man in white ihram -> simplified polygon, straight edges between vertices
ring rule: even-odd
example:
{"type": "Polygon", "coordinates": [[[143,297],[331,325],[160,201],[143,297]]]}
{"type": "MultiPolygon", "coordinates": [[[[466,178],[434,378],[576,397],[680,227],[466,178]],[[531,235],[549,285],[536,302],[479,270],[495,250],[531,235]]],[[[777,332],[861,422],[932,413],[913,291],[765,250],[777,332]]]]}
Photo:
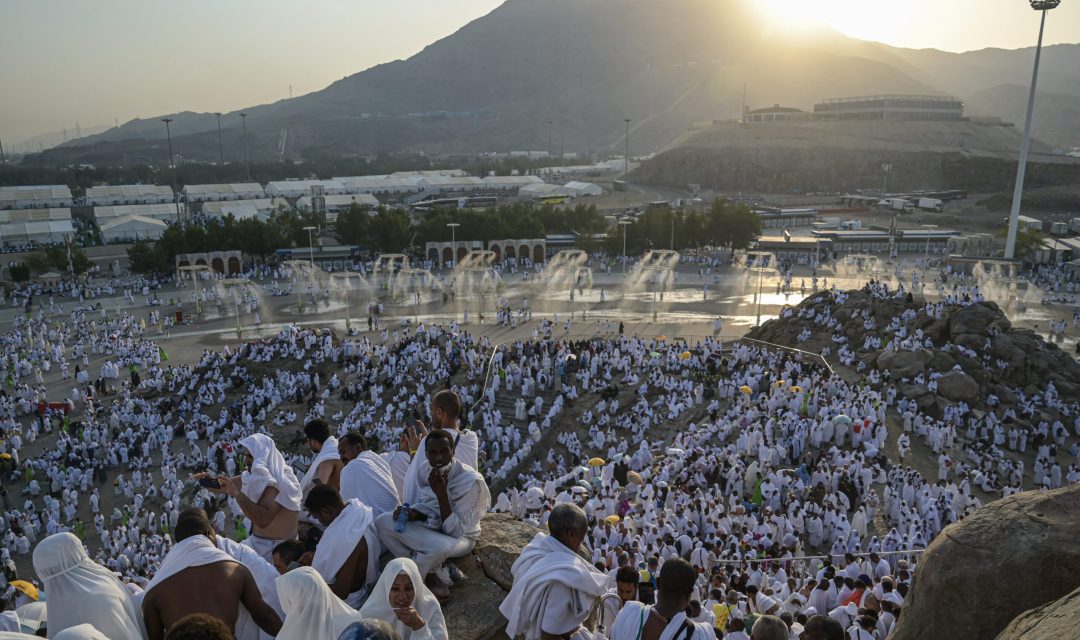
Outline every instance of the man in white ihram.
{"type": "Polygon", "coordinates": [[[583,640],[595,637],[581,626],[588,617],[597,599],[614,586],[612,577],[598,571],[579,555],[578,551],[588,531],[587,517],[584,511],[572,503],[559,503],[551,511],[548,520],[549,534],[540,533],[525,547],[512,567],[513,587],[500,606],[500,612],[510,621],[505,632],[511,637],[524,636],[525,640],[583,640]]]}
{"type": "Polygon", "coordinates": [[[429,433],[425,439],[425,457],[420,459],[422,475],[427,479],[419,485],[418,493],[419,499],[404,510],[407,520],[402,531],[397,530],[397,520],[405,506],[382,514],[375,521],[381,542],[397,557],[413,558],[433,593],[440,598],[448,597],[449,591],[445,580],[431,572],[446,560],[466,555],[473,549],[480,533],[480,520],[490,507],[491,500],[486,481],[476,470],[455,459],[453,445],[455,438],[451,431],[437,430],[429,433]]]}

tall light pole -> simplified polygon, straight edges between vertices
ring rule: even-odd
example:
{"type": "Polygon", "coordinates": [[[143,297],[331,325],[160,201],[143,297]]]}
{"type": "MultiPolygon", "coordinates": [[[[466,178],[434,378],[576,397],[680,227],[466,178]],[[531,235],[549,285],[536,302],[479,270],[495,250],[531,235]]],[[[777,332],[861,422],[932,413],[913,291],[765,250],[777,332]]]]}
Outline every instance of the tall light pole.
{"type": "Polygon", "coordinates": [[[925,258],[927,262],[927,266],[929,263],[929,259],[930,235],[930,231],[937,228],[937,225],[931,224],[925,224],[921,226],[926,230],[926,243],[925,258]]]}
{"type": "Polygon", "coordinates": [[[674,251],[675,220],[676,214],[675,209],[671,209],[671,231],[670,250],[674,251]]]}
{"type": "Polygon", "coordinates": [[[246,134],[246,121],[247,113],[240,113],[239,115],[242,120],[242,132],[246,180],[250,180],[250,164],[246,134]]]}
{"type": "Polygon", "coordinates": [[[222,128],[221,119],[222,113],[218,112],[215,114],[217,118],[218,133],[219,141],[219,165],[224,166],[223,146],[222,133],[222,128]]]}
{"type": "Polygon", "coordinates": [[[452,257],[451,264],[456,263],[456,228],[460,226],[460,223],[448,223],[445,225],[451,229],[452,237],[452,257]]]}
{"type": "Polygon", "coordinates": [[[624,194],[624,202],[628,202],[629,190],[628,174],[629,172],[629,140],[631,119],[625,117],[624,121],[626,126],[625,143],[624,168],[624,181],[626,182],[624,194]]]}
{"type": "Polygon", "coordinates": [[[170,123],[174,120],[170,118],[162,118],[161,120],[166,126],[169,154],[169,163],[171,171],[171,176],[174,201],[176,209],[176,220],[178,224],[181,219],[179,204],[179,194],[177,190],[176,174],[173,151],[171,140],[171,136],[170,123]]]}
{"type": "Polygon", "coordinates": [[[1041,12],[1040,26],[1028,103],[1024,133],[1020,152],[1005,250],[1004,257],[1009,260],[1015,257],[1015,249],[1026,168],[1032,130],[1037,81],[1040,63],[1043,38],[1047,12],[1060,4],[1060,0],[1029,0],[1032,8],[1041,12]]]}
{"type": "Polygon", "coordinates": [[[560,110],[559,114],[560,124],[560,165],[564,159],[564,154],[565,130],[565,126],[564,111],[560,110]]]}
{"type": "Polygon", "coordinates": [[[546,123],[548,127],[548,137],[547,150],[549,161],[552,156],[552,129],[553,121],[549,119],[546,123]]]}
{"type": "Polygon", "coordinates": [[[881,166],[883,173],[883,189],[882,193],[884,196],[887,192],[888,176],[891,171],[892,167],[892,163],[883,163],[881,166]]]}
{"type": "Polygon", "coordinates": [[[625,220],[623,220],[618,222],[619,225],[623,227],[623,266],[623,274],[625,275],[626,271],[627,257],[627,228],[632,222],[625,220]]]}
{"type": "Polygon", "coordinates": [[[313,259],[313,231],[318,228],[315,226],[304,226],[303,230],[307,231],[309,236],[309,262],[312,269],[314,268],[313,259]]]}

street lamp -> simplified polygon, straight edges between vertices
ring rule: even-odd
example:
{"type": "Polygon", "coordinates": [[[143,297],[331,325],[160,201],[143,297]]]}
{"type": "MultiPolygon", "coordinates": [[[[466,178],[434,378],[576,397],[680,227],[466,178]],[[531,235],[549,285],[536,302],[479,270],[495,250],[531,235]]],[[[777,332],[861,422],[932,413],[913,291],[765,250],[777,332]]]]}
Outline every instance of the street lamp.
{"type": "Polygon", "coordinates": [[[1015,257],[1015,247],[1019,224],[1019,220],[1028,153],[1030,145],[1037,80],[1039,71],[1042,44],[1047,12],[1055,8],[1060,4],[1060,0],[1030,0],[1031,7],[1035,10],[1041,12],[1040,27],[1035,56],[1033,72],[1029,95],[1024,133],[1019,158],[1004,256],[1007,260],[1015,257]]]}
{"type": "Polygon", "coordinates": [[[202,310],[198,287],[199,275],[202,272],[209,272],[209,266],[196,264],[197,265],[187,265],[179,267],[180,273],[190,273],[194,282],[195,300],[196,313],[197,317],[201,318],[202,310]]]}
{"type": "Polygon", "coordinates": [[[627,254],[627,227],[632,223],[627,220],[623,220],[618,222],[619,225],[623,227],[623,234],[624,238],[623,247],[623,269],[622,269],[624,276],[626,272],[627,254]]]}
{"type": "Polygon", "coordinates": [[[626,189],[624,192],[624,202],[628,202],[629,188],[629,184],[627,179],[629,171],[629,145],[630,127],[631,119],[625,117],[624,121],[626,126],[625,142],[624,171],[623,180],[628,183],[625,185],[626,189]]]}
{"type": "Polygon", "coordinates": [[[222,134],[222,130],[221,119],[222,113],[216,112],[218,130],[219,144],[219,165],[224,167],[223,145],[222,134]]]}
{"type": "Polygon", "coordinates": [[[161,118],[161,120],[166,126],[169,154],[169,163],[171,171],[172,187],[174,192],[173,196],[176,209],[176,220],[178,224],[180,220],[179,195],[177,191],[176,172],[174,160],[173,150],[171,142],[171,136],[170,123],[174,120],[170,118],[161,118]]]}
{"type": "Polygon", "coordinates": [[[452,253],[452,257],[451,264],[456,263],[456,228],[460,226],[460,223],[447,223],[446,226],[450,228],[452,233],[452,248],[451,246],[452,253]]]}
{"type": "Polygon", "coordinates": [[[313,258],[313,231],[319,227],[313,226],[306,226],[302,228],[302,229],[308,232],[309,238],[309,262],[313,270],[314,269],[313,258]]]}
{"type": "Polygon", "coordinates": [[[250,180],[250,162],[246,134],[246,118],[248,114],[244,113],[239,114],[242,120],[242,132],[246,180],[250,180]]]}
{"type": "Polygon", "coordinates": [[[250,279],[242,278],[231,278],[221,282],[224,286],[231,290],[234,298],[234,305],[236,316],[236,323],[237,339],[242,341],[242,332],[240,311],[239,300],[241,291],[236,290],[241,287],[245,287],[251,283],[250,279]]]}
{"type": "Polygon", "coordinates": [[[921,226],[926,230],[926,246],[925,257],[927,264],[927,268],[929,265],[929,251],[931,235],[930,236],[930,231],[937,228],[937,225],[931,224],[925,224],[921,226]]]}

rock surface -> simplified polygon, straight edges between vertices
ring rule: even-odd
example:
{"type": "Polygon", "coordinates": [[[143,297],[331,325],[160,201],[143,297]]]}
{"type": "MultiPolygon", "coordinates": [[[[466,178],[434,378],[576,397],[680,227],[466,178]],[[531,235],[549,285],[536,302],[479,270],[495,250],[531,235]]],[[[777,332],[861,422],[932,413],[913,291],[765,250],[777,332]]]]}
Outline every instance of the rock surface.
{"type": "MultiPolygon", "coordinates": [[[[952,638],[968,640],[993,640],[1018,614],[1065,596],[1075,589],[1080,579],[1080,538],[1077,534],[1077,515],[1080,511],[1080,484],[1049,492],[1025,492],[988,504],[963,520],[944,529],[924,554],[895,633],[889,640],[922,640],[928,638],[952,638]]],[[[1071,611],[1078,611],[1075,597],[1069,605],[1071,611]]],[[[1061,637],[1076,638],[1075,626],[1073,634],[1061,637]]]]}
{"type": "Polygon", "coordinates": [[[1025,612],[1013,620],[999,636],[995,640],[1072,640],[1080,635],[1080,588],[1058,600],[1025,612]]]}
{"type": "Polygon", "coordinates": [[[449,603],[444,607],[448,636],[455,640],[497,640],[506,638],[505,630],[507,622],[498,609],[512,584],[510,568],[522,550],[536,535],[538,530],[505,514],[487,514],[481,522],[482,532],[472,554],[453,561],[466,576],[465,580],[454,585],[449,603]]]}

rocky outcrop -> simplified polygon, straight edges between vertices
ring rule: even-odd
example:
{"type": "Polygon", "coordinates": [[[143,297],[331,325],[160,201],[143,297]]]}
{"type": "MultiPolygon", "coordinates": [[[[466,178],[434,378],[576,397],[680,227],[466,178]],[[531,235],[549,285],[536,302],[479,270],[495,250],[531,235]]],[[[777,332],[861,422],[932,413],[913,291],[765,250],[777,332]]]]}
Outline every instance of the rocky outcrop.
{"type": "Polygon", "coordinates": [[[444,607],[448,636],[456,640],[493,640],[506,638],[505,629],[507,622],[497,609],[513,584],[510,568],[522,550],[537,533],[537,529],[506,514],[487,514],[481,522],[482,532],[472,554],[453,561],[466,576],[465,580],[454,585],[449,602],[444,607]]]}
{"type": "Polygon", "coordinates": [[[858,360],[878,370],[886,381],[895,382],[903,395],[917,402],[920,408],[935,413],[946,403],[962,401],[981,409],[992,394],[1005,403],[1013,402],[1018,389],[1029,395],[1045,393],[1051,384],[1061,398],[1075,397],[1080,391],[1080,364],[1055,344],[1028,330],[1015,329],[999,307],[993,301],[946,308],[940,319],[929,315],[922,297],[877,299],[864,290],[845,292],[843,299],[827,290],[808,297],[796,307],[794,315],[769,321],[749,333],[747,337],[816,352],[828,347],[835,353],[834,330],[814,321],[815,317],[833,317],[840,325],[835,331],[844,337],[858,360]],[[879,338],[883,348],[895,337],[887,328],[892,320],[906,312],[911,319],[907,329],[909,335],[920,329],[923,333],[923,348],[886,351],[876,348],[865,348],[868,337],[879,338]],[[936,394],[927,390],[930,374],[938,374],[936,394]],[[920,373],[925,376],[922,385],[914,380],[920,373]],[[807,329],[810,339],[798,339],[807,329]],[[868,312],[872,322],[867,323],[864,312],[868,312]],[[928,336],[932,348],[925,345],[928,336]]]}
{"type": "Polygon", "coordinates": [[[1014,619],[1002,633],[997,636],[996,640],[1072,640],[1080,635],[1080,588],[1058,600],[1025,612],[1014,619]]]}
{"type": "MultiPolygon", "coordinates": [[[[928,638],[962,638],[966,640],[993,640],[1019,614],[1069,594],[1076,588],[1080,571],[1080,538],[1077,534],[1077,515],[1080,511],[1080,484],[1050,492],[1025,492],[988,504],[963,520],[947,527],[931,544],[923,556],[896,631],[890,640],[922,640],[928,638]]],[[[1073,612],[1077,611],[1075,599],[1068,605],[1073,612]]],[[[1076,638],[1075,632],[1063,637],[1076,638]]],[[[1045,618],[1048,610],[1038,614],[1045,618]]]]}

